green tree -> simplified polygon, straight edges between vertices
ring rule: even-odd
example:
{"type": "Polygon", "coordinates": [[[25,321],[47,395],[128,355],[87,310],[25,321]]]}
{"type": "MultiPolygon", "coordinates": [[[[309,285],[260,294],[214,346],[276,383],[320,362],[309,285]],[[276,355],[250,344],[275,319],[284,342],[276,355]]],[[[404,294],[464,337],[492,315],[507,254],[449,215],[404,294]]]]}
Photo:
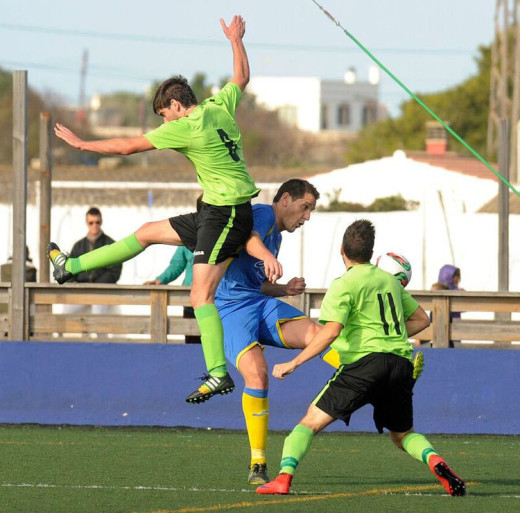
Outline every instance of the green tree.
{"type": "MultiPolygon", "coordinates": [[[[458,85],[441,92],[423,95],[416,94],[422,101],[444,120],[449,123],[450,127],[480,153],[485,154],[486,148],[487,123],[490,85],[491,51],[489,46],[480,46],[476,60],[478,68],[477,73],[458,85]]],[[[434,119],[414,100],[410,99],[401,105],[401,116],[395,119],[388,119],[366,126],[361,130],[357,139],[351,143],[345,157],[348,164],[379,158],[390,155],[397,149],[410,150],[423,150],[426,133],[426,121],[434,119]]],[[[468,152],[449,135],[452,146],[456,151],[468,152]]]]}

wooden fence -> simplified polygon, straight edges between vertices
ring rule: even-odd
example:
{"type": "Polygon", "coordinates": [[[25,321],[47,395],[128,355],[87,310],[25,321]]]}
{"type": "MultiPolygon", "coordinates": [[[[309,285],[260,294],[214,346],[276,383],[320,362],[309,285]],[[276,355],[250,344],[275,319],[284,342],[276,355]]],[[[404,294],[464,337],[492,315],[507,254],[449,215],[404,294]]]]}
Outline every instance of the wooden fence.
{"type": "MultiPolygon", "coordinates": [[[[182,306],[189,306],[189,287],[175,286],[112,285],[98,284],[69,284],[65,285],[26,283],[24,289],[25,311],[24,328],[24,341],[99,341],[150,343],[183,343],[183,335],[198,335],[198,328],[195,320],[182,318],[182,306]],[[114,311],[102,314],[66,312],[67,305],[106,305],[114,311]]],[[[449,340],[463,341],[456,347],[483,347],[506,348],[520,348],[520,321],[512,319],[512,313],[520,313],[520,293],[448,291],[410,291],[424,309],[433,313],[432,326],[415,336],[419,339],[432,340],[432,347],[449,347],[449,340]],[[449,322],[451,312],[465,312],[461,318],[449,322]]],[[[10,283],[0,283],[0,340],[13,340],[11,312],[12,291],[10,283]]],[[[318,316],[324,289],[309,289],[302,295],[284,299],[314,318],[318,316]]]]}

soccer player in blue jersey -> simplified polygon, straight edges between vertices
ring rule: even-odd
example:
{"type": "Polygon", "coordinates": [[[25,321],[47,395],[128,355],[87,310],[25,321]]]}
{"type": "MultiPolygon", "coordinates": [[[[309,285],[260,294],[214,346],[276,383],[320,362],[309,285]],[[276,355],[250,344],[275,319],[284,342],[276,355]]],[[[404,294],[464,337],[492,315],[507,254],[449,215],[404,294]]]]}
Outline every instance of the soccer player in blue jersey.
{"type": "Polygon", "coordinates": [[[249,484],[260,484],[268,481],[266,466],[266,450],[269,412],[268,395],[268,370],[262,346],[266,345],[283,348],[300,349],[306,346],[321,327],[312,321],[301,311],[275,297],[299,295],[305,290],[305,282],[303,277],[294,277],[285,284],[275,284],[266,279],[263,261],[248,255],[252,244],[256,254],[269,253],[277,257],[280,247],[283,231],[293,232],[309,220],[319,195],[314,186],[305,180],[293,179],[281,185],[274,198],[272,205],[260,204],[253,205],[253,231],[244,251],[230,264],[217,290],[215,302],[222,320],[224,331],[224,345],[226,356],[238,369],[245,381],[242,402],[251,449],[251,461],[249,477],[249,484]]]}

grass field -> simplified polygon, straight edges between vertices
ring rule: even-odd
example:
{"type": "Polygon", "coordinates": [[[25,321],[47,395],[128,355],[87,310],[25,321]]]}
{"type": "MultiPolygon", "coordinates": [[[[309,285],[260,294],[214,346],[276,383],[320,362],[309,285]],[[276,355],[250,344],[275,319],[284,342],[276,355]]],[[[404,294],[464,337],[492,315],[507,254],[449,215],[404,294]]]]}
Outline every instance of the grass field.
{"type": "MultiPolygon", "coordinates": [[[[520,436],[454,436],[432,435],[428,437],[437,449],[467,482],[467,496],[462,498],[450,498],[426,467],[395,448],[386,435],[350,433],[326,433],[316,437],[311,451],[298,470],[290,496],[257,496],[254,487],[247,485],[248,446],[245,432],[213,431],[185,429],[0,426],[1,465],[0,470],[0,512],[68,512],[161,512],[300,512],[475,512],[520,512],[520,436]]],[[[275,477],[285,433],[270,433],[268,456],[271,476],[275,477]]]]}

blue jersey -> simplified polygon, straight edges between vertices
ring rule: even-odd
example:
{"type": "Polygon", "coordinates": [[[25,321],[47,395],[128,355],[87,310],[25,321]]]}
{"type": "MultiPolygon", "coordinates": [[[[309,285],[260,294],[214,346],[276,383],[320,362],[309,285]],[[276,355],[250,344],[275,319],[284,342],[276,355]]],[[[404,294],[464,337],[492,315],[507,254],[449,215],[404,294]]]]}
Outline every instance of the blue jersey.
{"type": "MultiPolygon", "coordinates": [[[[254,297],[260,294],[261,287],[266,278],[263,262],[251,256],[243,249],[228,267],[225,274],[218,287],[216,294],[216,300],[237,300],[254,297]]],[[[253,205],[253,230],[258,232],[263,242],[267,249],[277,256],[280,248],[282,237],[276,225],[273,205],[259,204],[253,205]]]]}

